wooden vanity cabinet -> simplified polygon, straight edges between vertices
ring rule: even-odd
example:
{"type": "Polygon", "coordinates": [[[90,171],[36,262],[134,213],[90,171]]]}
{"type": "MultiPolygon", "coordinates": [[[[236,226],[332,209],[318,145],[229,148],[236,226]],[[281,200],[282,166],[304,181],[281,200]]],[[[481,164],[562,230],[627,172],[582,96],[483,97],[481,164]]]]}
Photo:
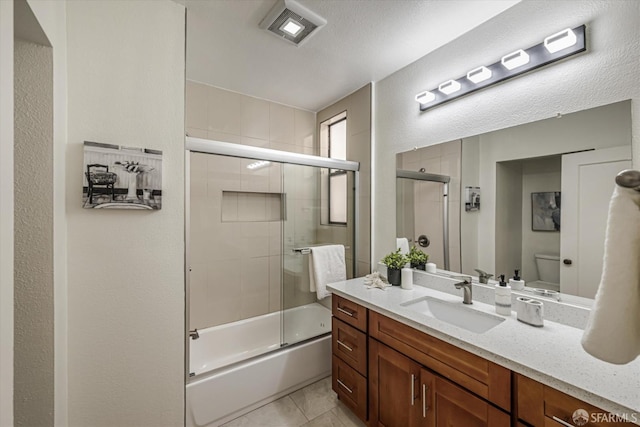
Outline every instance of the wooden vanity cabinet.
{"type": "MultiPolygon", "coordinates": [[[[429,427],[444,426],[477,427],[508,427],[512,424],[510,415],[497,407],[414,360],[406,355],[373,338],[375,334],[373,327],[374,321],[385,330],[396,329],[388,321],[398,323],[383,316],[377,319],[378,313],[370,312],[369,365],[369,425],[384,427],[429,427]]],[[[401,338],[406,331],[398,331],[395,336],[401,338]]],[[[426,335],[414,329],[416,334],[426,335]]],[[[511,385],[506,384],[508,391],[511,385]]],[[[510,376],[506,379],[510,384],[510,376]]]]}
{"type": "Polygon", "coordinates": [[[396,350],[425,367],[454,383],[488,401],[506,412],[511,412],[511,371],[481,357],[452,345],[404,324],[373,311],[369,312],[369,336],[396,350]]]}
{"type": "Polygon", "coordinates": [[[530,425],[535,427],[540,426],[546,427],[571,426],[577,425],[573,420],[574,411],[581,409],[585,410],[589,415],[589,420],[582,426],[589,427],[596,427],[631,426],[635,424],[625,422],[605,421],[606,412],[594,406],[520,374],[514,374],[514,381],[515,399],[517,403],[516,414],[518,421],[518,426],[530,425]],[[605,417],[594,416],[590,414],[601,414],[605,417]]]}
{"type": "Polygon", "coordinates": [[[332,304],[332,388],[342,402],[348,407],[363,421],[367,422],[368,406],[368,383],[367,378],[368,372],[367,361],[367,320],[368,310],[362,306],[333,294],[332,304]]]}

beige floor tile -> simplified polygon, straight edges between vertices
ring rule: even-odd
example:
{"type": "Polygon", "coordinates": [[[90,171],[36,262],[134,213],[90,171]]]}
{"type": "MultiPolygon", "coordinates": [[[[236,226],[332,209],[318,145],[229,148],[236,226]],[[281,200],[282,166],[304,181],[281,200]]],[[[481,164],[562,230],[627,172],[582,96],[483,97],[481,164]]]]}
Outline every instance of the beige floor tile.
{"type": "Polygon", "coordinates": [[[330,411],[327,411],[305,424],[304,423],[304,427],[344,427],[344,425],[337,416],[330,411]]]}
{"type": "Polygon", "coordinates": [[[351,412],[352,411],[339,401],[338,402],[337,406],[331,410],[331,413],[335,415],[342,423],[346,427],[365,427],[365,424],[351,412]]]}
{"type": "Polygon", "coordinates": [[[221,426],[222,427],[252,427],[253,425],[246,415],[241,417],[240,417],[233,420],[221,426]]]}
{"type": "Polygon", "coordinates": [[[337,405],[337,397],[331,388],[331,378],[327,377],[289,395],[295,403],[307,418],[311,420],[332,409],[337,405]]]}
{"type": "Polygon", "coordinates": [[[308,420],[298,408],[289,396],[285,397],[268,404],[245,415],[247,419],[252,427],[297,427],[305,424],[308,420]]]}

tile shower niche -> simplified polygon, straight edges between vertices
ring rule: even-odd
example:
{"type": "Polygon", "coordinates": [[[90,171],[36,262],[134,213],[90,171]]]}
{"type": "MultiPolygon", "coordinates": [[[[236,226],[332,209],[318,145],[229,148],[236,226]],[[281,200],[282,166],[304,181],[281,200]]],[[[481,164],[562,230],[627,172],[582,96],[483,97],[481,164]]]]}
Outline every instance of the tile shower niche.
{"type": "Polygon", "coordinates": [[[222,191],[222,201],[221,218],[222,222],[263,222],[280,221],[285,219],[283,214],[284,194],[280,193],[262,192],[252,192],[222,191]]]}

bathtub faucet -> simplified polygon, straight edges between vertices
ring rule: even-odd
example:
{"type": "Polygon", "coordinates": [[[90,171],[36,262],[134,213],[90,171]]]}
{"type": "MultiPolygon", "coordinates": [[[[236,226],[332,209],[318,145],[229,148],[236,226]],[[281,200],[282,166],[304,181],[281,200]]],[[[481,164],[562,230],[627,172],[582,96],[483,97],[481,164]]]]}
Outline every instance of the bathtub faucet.
{"type": "Polygon", "coordinates": [[[191,330],[189,331],[189,335],[191,339],[195,340],[199,338],[199,334],[197,328],[193,330],[191,330]]]}

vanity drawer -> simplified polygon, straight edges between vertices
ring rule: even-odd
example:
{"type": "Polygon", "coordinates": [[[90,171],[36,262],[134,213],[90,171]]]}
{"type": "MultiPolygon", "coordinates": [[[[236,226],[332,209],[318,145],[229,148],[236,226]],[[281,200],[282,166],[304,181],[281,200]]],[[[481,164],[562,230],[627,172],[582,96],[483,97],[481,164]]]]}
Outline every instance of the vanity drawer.
{"type": "Polygon", "coordinates": [[[369,335],[392,347],[416,361],[503,409],[509,412],[511,408],[511,371],[499,365],[433,337],[416,329],[370,310],[369,315],[369,335]]]}
{"type": "Polygon", "coordinates": [[[360,305],[351,301],[334,294],[332,297],[332,311],[334,316],[346,323],[364,332],[367,332],[367,309],[360,305]]]}
{"type": "Polygon", "coordinates": [[[633,423],[617,422],[612,418],[606,419],[611,415],[596,407],[522,375],[516,374],[516,380],[517,400],[518,418],[534,426],[542,425],[548,427],[575,425],[573,421],[573,415],[576,410],[581,409],[587,411],[590,420],[583,426],[590,427],[621,426],[633,426],[633,423]]]}
{"type": "Polygon", "coordinates": [[[332,319],[332,353],[337,356],[365,377],[367,376],[367,340],[366,335],[362,332],[334,317],[332,319]]]}
{"type": "Polygon", "coordinates": [[[332,388],[337,394],[342,403],[343,403],[353,411],[355,415],[365,423],[367,419],[367,380],[355,370],[348,365],[334,354],[332,357],[332,388]]]}

